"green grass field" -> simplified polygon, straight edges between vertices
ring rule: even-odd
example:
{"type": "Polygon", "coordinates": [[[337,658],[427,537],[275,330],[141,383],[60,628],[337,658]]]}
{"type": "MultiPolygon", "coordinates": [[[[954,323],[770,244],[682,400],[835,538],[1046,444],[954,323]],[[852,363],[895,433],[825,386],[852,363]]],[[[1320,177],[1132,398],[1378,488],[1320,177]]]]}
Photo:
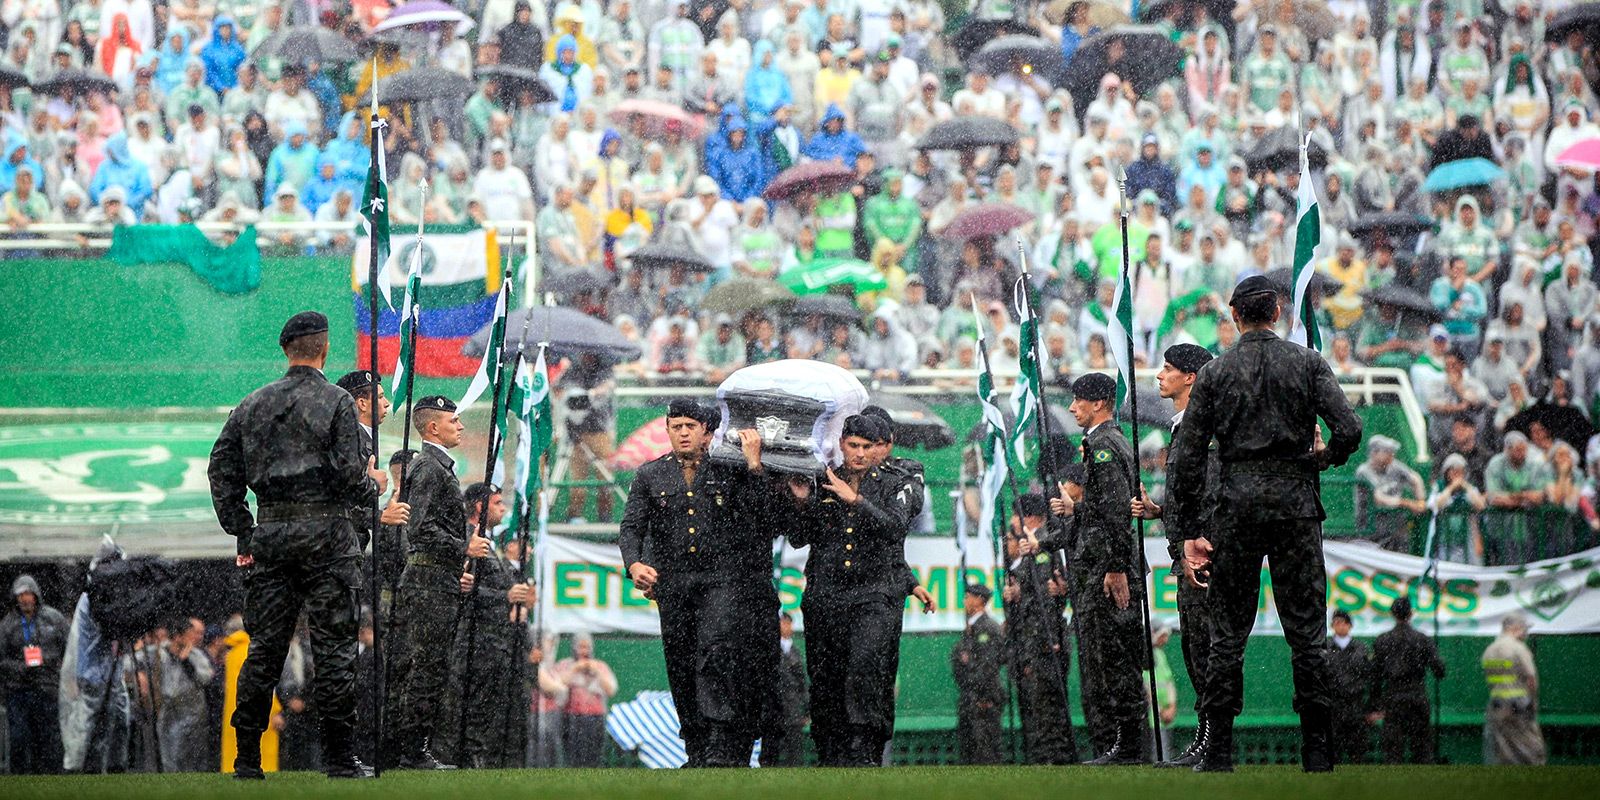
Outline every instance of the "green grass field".
{"type": "Polygon", "coordinates": [[[1468,798],[1560,798],[1588,796],[1600,777],[1600,767],[1509,768],[1469,767],[1349,767],[1330,775],[1309,776],[1289,767],[1247,767],[1232,775],[1202,775],[1151,769],[917,767],[880,770],[649,771],[633,769],[457,772],[444,774],[394,773],[374,782],[331,781],[315,773],[274,774],[262,783],[237,783],[225,775],[147,775],[0,779],[0,796],[12,800],[43,798],[70,800],[110,796],[123,800],[238,797],[307,800],[326,798],[458,798],[476,800],[527,798],[574,800],[740,800],[755,797],[975,800],[979,798],[1151,798],[1184,796],[1212,800],[1307,800],[1379,797],[1400,800],[1464,800],[1468,798]]]}

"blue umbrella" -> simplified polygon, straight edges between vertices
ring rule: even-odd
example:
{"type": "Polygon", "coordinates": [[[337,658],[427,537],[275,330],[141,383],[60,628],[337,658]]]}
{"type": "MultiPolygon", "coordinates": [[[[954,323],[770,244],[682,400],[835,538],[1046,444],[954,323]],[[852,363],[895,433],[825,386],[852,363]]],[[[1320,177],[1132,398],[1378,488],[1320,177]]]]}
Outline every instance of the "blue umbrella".
{"type": "Polygon", "coordinates": [[[1504,171],[1494,163],[1482,158],[1471,158],[1449,162],[1433,170],[1427,177],[1423,187],[1424,191],[1437,193],[1467,187],[1486,185],[1505,176],[1504,171]]]}

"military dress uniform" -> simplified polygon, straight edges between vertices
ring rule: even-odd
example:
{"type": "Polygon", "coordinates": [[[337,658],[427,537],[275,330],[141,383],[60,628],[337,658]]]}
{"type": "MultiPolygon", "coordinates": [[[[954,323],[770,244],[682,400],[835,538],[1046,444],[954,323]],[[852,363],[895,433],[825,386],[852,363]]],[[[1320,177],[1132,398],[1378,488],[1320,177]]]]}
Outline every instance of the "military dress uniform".
{"type": "Polygon", "coordinates": [[[772,536],[750,509],[766,508],[767,481],[739,466],[720,465],[701,458],[690,484],[685,482],[683,461],[672,453],[645,464],[635,473],[618,536],[625,571],[640,561],[656,569],[658,578],[655,588],[669,682],[691,766],[748,766],[752,747],[766,719],[777,665],[779,604],[772,578],[772,536]]]}
{"type": "Polygon", "coordinates": [[[1393,629],[1378,636],[1373,645],[1371,709],[1384,713],[1379,740],[1386,764],[1429,764],[1435,761],[1430,701],[1425,678],[1430,672],[1437,678],[1444,678],[1445,668],[1435,642],[1407,622],[1397,622],[1393,629]]]}
{"type": "MultiPolygon", "coordinates": [[[[1001,681],[1001,668],[1005,659],[1006,640],[1001,627],[985,612],[969,618],[962,635],[951,652],[951,666],[958,692],[957,709],[957,733],[961,763],[973,765],[1002,763],[1002,740],[1001,717],[1006,697],[1001,681]]],[[[977,586],[985,600],[992,596],[986,587],[977,586]]],[[[974,594],[974,586],[966,590],[974,594]]]]}
{"type": "Polygon", "coordinates": [[[811,682],[812,716],[811,733],[823,766],[877,766],[894,727],[894,689],[905,600],[904,542],[912,517],[914,485],[903,477],[877,467],[860,474],[857,503],[847,504],[825,488],[807,500],[788,537],[795,546],[810,546],[802,608],[806,627],[807,667],[811,682]]]}
{"type": "MultiPolygon", "coordinates": [[[[254,558],[246,574],[245,628],[253,643],[237,682],[237,705],[231,721],[239,734],[240,754],[235,773],[241,777],[259,777],[259,738],[268,727],[272,701],[300,614],[304,609],[316,668],[312,683],[313,706],[321,718],[322,749],[330,774],[358,773],[351,736],[356,722],[357,594],[360,587],[360,554],[349,516],[350,507],[376,502],[378,489],[361,458],[356,410],[349,394],[329,383],[321,371],[309,366],[292,366],[283,377],[251,393],[230,414],[212,450],[208,472],[213,502],[222,529],[236,538],[239,555],[254,558]],[[246,502],[247,491],[257,495],[257,511],[253,517],[246,502]]],[[[309,311],[292,317],[280,337],[280,345],[327,330],[327,318],[309,311]]]]}
{"type": "MultiPolygon", "coordinates": [[[[468,531],[462,491],[454,470],[455,462],[443,447],[425,441],[410,464],[408,499],[412,510],[407,529],[408,554],[396,606],[396,615],[404,624],[409,662],[402,687],[391,687],[390,698],[398,704],[385,709],[385,718],[395,721],[397,753],[401,766],[435,767],[430,748],[445,694],[461,596],[459,580],[465,563],[468,531]]],[[[453,414],[455,404],[442,396],[420,399],[416,406],[453,414]]]]}
{"type": "MultiPolygon", "coordinates": [[[[1199,769],[1232,769],[1232,722],[1242,709],[1244,648],[1258,609],[1261,559],[1269,559],[1275,602],[1292,655],[1296,711],[1301,714],[1305,743],[1303,762],[1310,769],[1330,768],[1330,702],[1324,646],[1326,634],[1326,577],[1320,531],[1325,514],[1319,496],[1319,466],[1340,466],[1359,446],[1362,427],[1326,361],[1316,352],[1282,340],[1268,329],[1244,333],[1236,346],[1200,369],[1172,451],[1179,457],[1169,465],[1169,495],[1181,505],[1201,503],[1210,441],[1216,439],[1222,475],[1217,488],[1215,526],[1218,537],[1212,556],[1210,600],[1213,632],[1204,708],[1214,731],[1199,769]],[[1317,419],[1328,423],[1332,434],[1320,458],[1312,455],[1317,419]]],[[[1269,280],[1256,276],[1239,283],[1233,301],[1277,291],[1269,280]]]]}
{"type": "Polygon", "coordinates": [[[444,716],[452,722],[445,739],[451,746],[448,753],[462,763],[478,768],[522,767],[523,751],[521,714],[527,703],[513,703],[522,683],[520,665],[528,642],[525,624],[510,621],[509,589],[522,581],[512,564],[497,552],[475,563],[475,586],[466,604],[465,613],[473,616],[475,624],[458,624],[455,632],[452,682],[447,696],[452,712],[444,716]],[[466,752],[454,753],[463,684],[466,688],[466,752]],[[517,715],[517,722],[508,721],[508,715],[517,715]]]}

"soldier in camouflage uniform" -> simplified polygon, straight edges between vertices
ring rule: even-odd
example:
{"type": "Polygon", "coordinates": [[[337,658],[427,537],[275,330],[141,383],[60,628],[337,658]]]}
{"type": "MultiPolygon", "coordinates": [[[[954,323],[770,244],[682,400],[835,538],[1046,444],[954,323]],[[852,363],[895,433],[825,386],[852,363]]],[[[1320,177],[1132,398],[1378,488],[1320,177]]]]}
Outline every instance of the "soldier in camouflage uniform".
{"type": "MultiPolygon", "coordinates": [[[[1192,767],[1203,753],[1207,724],[1203,701],[1210,648],[1210,621],[1206,589],[1184,578],[1183,545],[1187,538],[1209,543],[1214,536],[1212,522],[1215,509],[1215,491],[1220,478],[1220,466],[1214,445],[1207,453],[1205,483],[1198,507],[1184,507],[1170,500],[1165,507],[1152,502],[1141,485],[1141,497],[1132,502],[1132,513],[1137,517],[1162,520],[1172,563],[1172,573],[1177,579],[1177,598],[1181,631],[1181,648],[1186,670],[1196,691],[1195,709],[1199,717],[1196,734],[1188,749],[1156,765],[1160,767],[1192,767]]],[[[1191,389],[1199,369],[1212,359],[1210,352],[1195,344],[1177,344],[1166,349],[1163,366],[1157,376],[1160,395],[1172,401],[1174,406],[1173,431],[1177,430],[1188,407],[1191,389]]],[[[1169,449],[1169,461],[1176,458],[1169,449]]]]}
{"type": "MultiPolygon", "coordinates": [[[[1319,471],[1342,464],[1359,448],[1362,427],[1326,361],[1317,352],[1279,339],[1272,329],[1281,311],[1274,283],[1255,275],[1239,283],[1230,299],[1241,336],[1238,345],[1200,369],[1172,449],[1178,459],[1169,466],[1169,498],[1181,508],[1196,508],[1205,502],[1208,451],[1213,438],[1217,443],[1222,476],[1216,491],[1215,541],[1209,549],[1198,538],[1185,540],[1185,555],[1191,574],[1209,569],[1213,633],[1204,706],[1211,735],[1196,771],[1232,771],[1232,724],[1242,707],[1244,648],[1258,609],[1262,558],[1270,562],[1274,599],[1292,655],[1296,711],[1302,716],[1302,765],[1308,771],[1332,771],[1330,694],[1324,648],[1326,633],[1326,582],[1320,525],[1325,516],[1319,494],[1319,471]],[[1317,419],[1327,422],[1332,434],[1325,447],[1318,442],[1317,419]]],[[[1184,536],[1201,534],[1189,527],[1184,536]]]]}
{"type": "Polygon", "coordinates": [[[312,685],[313,705],[320,717],[324,763],[329,777],[370,777],[372,773],[355,757],[354,741],[360,553],[348,510],[375,503],[387,485],[387,476],[361,457],[356,411],[349,394],[328,383],[321,371],[328,353],[328,322],[321,313],[303,312],[288,319],[278,339],[291,365],[284,377],[250,394],[229,416],[212,450],[208,472],[213,501],[222,529],[237,539],[238,563],[246,569],[245,627],[253,643],[237,682],[237,706],[231,721],[238,733],[235,778],[261,779],[260,736],[268,727],[272,700],[302,608],[306,614],[316,668],[312,685]],[[259,504],[253,517],[245,499],[253,490],[259,504]]]}
{"type": "Polygon", "coordinates": [[[414,406],[413,423],[424,442],[409,469],[411,516],[406,535],[409,550],[395,612],[404,622],[410,661],[403,687],[389,687],[397,704],[385,709],[386,718],[394,721],[397,767],[434,770],[454,768],[435,759],[430,748],[446,687],[461,595],[471,591],[475,577],[464,568],[468,558],[482,558],[490,553],[489,539],[469,535],[463,497],[448,450],[459,445],[463,430],[454,402],[439,395],[420,399],[414,406]]]}
{"type": "Polygon", "coordinates": [[[1006,635],[1010,668],[1017,688],[1027,764],[1068,764],[1076,761],[1076,746],[1071,724],[1065,676],[1070,670],[1064,621],[1065,595],[1052,592],[1057,577],[1053,551],[1041,548],[1041,541],[1053,541],[1048,530],[1049,506],[1042,494],[1024,494],[1015,505],[1020,524],[1018,556],[1009,566],[1005,599],[1007,611],[1006,635]]]}
{"type": "Polygon", "coordinates": [[[957,733],[961,763],[970,765],[1001,764],[1001,717],[1005,699],[1000,670],[1004,662],[1005,640],[1000,626],[986,613],[992,598],[992,590],[980,584],[968,584],[965,588],[964,605],[967,621],[962,635],[951,653],[951,666],[958,692],[957,711],[957,733]]]}

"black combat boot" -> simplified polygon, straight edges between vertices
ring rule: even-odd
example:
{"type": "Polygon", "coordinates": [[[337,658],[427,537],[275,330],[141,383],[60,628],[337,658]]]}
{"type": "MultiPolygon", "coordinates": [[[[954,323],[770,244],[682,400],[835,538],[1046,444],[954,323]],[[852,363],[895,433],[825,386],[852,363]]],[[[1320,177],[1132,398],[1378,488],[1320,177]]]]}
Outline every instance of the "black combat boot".
{"type": "Polygon", "coordinates": [[[1083,764],[1091,766],[1118,766],[1148,764],[1150,759],[1144,754],[1144,741],[1147,731],[1142,722],[1135,720],[1120,725],[1117,730],[1117,735],[1112,747],[1099,757],[1083,764]]]}
{"type": "Polygon", "coordinates": [[[1194,737],[1187,749],[1165,761],[1159,762],[1154,765],[1159,768],[1168,768],[1191,767],[1198,763],[1205,748],[1205,744],[1209,731],[1209,723],[1203,714],[1199,719],[1194,737]]]}
{"type": "Polygon", "coordinates": [[[1332,772],[1334,768],[1331,716],[1324,708],[1304,711],[1301,716],[1302,744],[1302,762],[1303,770],[1308,773],[1332,772]]]}
{"type": "Polygon", "coordinates": [[[1208,730],[1203,752],[1193,768],[1194,772],[1234,772],[1233,739],[1233,717],[1228,717],[1208,718],[1208,730]]]}
{"type": "Polygon", "coordinates": [[[322,724],[322,743],[326,773],[329,778],[352,779],[373,778],[374,774],[373,770],[359,759],[354,752],[352,727],[349,723],[324,720],[322,724]]]}
{"type": "Polygon", "coordinates": [[[263,780],[265,776],[261,766],[260,740],[263,731],[249,731],[240,729],[236,733],[236,756],[234,764],[234,778],[241,780],[263,780]]]}
{"type": "Polygon", "coordinates": [[[429,738],[424,735],[414,746],[410,753],[401,757],[399,768],[404,769],[427,770],[433,771],[444,770],[455,770],[456,766],[442,763],[431,753],[429,738]]]}

